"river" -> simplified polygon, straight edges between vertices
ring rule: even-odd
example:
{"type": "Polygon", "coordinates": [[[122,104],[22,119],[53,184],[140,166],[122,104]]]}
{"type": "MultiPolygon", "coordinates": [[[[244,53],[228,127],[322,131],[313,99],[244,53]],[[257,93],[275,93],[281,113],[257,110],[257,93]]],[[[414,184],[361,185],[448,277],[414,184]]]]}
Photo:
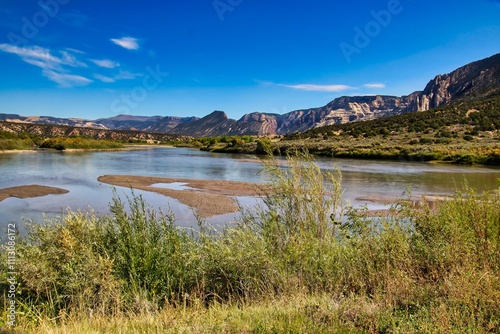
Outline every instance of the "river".
{"type": "MultiPolygon", "coordinates": [[[[188,148],[151,147],[137,150],[97,152],[65,152],[43,151],[24,153],[0,153],[0,188],[34,184],[50,186],[66,189],[69,193],[62,195],[51,195],[28,199],[8,198],[0,203],[0,226],[4,227],[11,222],[20,223],[27,220],[38,222],[60,215],[67,209],[87,212],[91,210],[97,214],[106,214],[113,195],[112,187],[98,182],[97,178],[101,175],[110,174],[119,174],[202,179],[265,182],[266,174],[262,166],[253,156],[210,153],[188,148]]],[[[497,180],[500,176],[500,168],[454,166],[437,164],[318,158],[317,163],[323,169],[332,169],[337,167],[341,170],[343,179],[344,197],[357,207],[366,204],[372,209],[382,208],[381,204],[365,203],[355,199],[360,196],[401,197],[408,188],[415,194],[449,194],[465,180],[472,187],[479,191],[490,190],[498,186],[497,180]]],[[[193,226],[195,219],[191,209],[172,199],[151,192],[135,191],[136,195],[142,195],[148,204],[155,208],[161,208],[164,212],[168,207],[172,210],[179,226],[193,226]]],[[[234,219],[234,214],[208,218],[209,223],[222,224],[234,219]]],[[[123,198],[130,194],[130,190],[118,187],[116,192],[123,198]]],[[[251,199],[242,199],[246,203],[252,203],[251,199]]]]}

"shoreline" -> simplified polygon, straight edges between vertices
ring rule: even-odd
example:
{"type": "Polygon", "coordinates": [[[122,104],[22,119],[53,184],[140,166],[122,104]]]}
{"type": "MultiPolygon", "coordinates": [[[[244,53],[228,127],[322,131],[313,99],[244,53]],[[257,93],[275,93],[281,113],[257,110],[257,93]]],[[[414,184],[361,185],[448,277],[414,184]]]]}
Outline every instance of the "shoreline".
{"type": "Polygon", "coordinates": [[[50,152],[94,152],[117,151],[146,150],[152,148],[177,148],[172,145],[124,145],[124,147],[120,148],[72,148],[61,150],[50,148],[38,148],[18,150],[0,150],[0,154],[19,153],[27,153],[50,152]]]}

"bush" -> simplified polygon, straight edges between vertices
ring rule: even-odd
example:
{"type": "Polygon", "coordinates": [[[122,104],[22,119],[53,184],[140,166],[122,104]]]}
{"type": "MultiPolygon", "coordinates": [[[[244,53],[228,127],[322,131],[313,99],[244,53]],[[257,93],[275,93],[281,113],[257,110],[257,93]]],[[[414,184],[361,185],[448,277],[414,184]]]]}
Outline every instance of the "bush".
{"type": "Polygon", "coordinates": [[[470,135],[465,135],[463,138],[464,140],[469,141],[473,141],[474,139],[474,137],[470,135]]]}
{"type": "Polygon", "coordinates": [[[114,149],[123,148],[122,144],[118,142],[107,140],[99,140],[91,139],[80,137],[71,137],[67,138],[50,138],[45,140],[41,143],[40,148],[46,148],[59,150],[74,149],[114,149]]]}

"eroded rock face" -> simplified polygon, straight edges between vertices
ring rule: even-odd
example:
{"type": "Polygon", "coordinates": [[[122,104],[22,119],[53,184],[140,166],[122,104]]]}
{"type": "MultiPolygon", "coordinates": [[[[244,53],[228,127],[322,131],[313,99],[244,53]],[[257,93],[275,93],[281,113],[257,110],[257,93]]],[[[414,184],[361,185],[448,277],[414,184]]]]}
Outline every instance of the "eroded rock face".
{"type": "Polygon", "coordinates": [[[439,107],[457,99],[469,96],[475,96],[479,97],[500,93],[500,53],[495,56],[466,65],[448,74],[439,75],[429,82],[422,92],[417,92],[416,96],[410,96],[413,100],[412,108],[408,111],[424,111],[439,107]]]}

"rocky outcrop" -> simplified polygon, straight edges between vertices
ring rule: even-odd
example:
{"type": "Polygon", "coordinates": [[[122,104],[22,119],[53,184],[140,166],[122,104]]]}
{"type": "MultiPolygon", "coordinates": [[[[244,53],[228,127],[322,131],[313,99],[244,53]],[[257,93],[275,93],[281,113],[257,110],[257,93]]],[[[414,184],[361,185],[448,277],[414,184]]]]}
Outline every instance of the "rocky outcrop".
{"type": "Polygon", "coordinates": [[[408,107],[408,103],[403,98],[388,96],[358,96],[356,97],[342,97],[334,100],[324,107],[304,110],[298,110],[281,116],[281,125],[277,130],[277,134],[286,134],[296,132],[301,132],[313,128],[335,124],[341,124],[356,121],[370,120],[375,118],[388,116],[407,111],[408,107]]]}
{"type": "Polygon", "coordinates": [[[406,97],[411,105],[410,111],[424,111],[436,108],[461,98],[470,97],[480,98],[500,93],[500,54],[478,61],[468,64],[448,74],[439,75],[429,82],[423,91],[414,93],[410,96],[406,97]]]}

